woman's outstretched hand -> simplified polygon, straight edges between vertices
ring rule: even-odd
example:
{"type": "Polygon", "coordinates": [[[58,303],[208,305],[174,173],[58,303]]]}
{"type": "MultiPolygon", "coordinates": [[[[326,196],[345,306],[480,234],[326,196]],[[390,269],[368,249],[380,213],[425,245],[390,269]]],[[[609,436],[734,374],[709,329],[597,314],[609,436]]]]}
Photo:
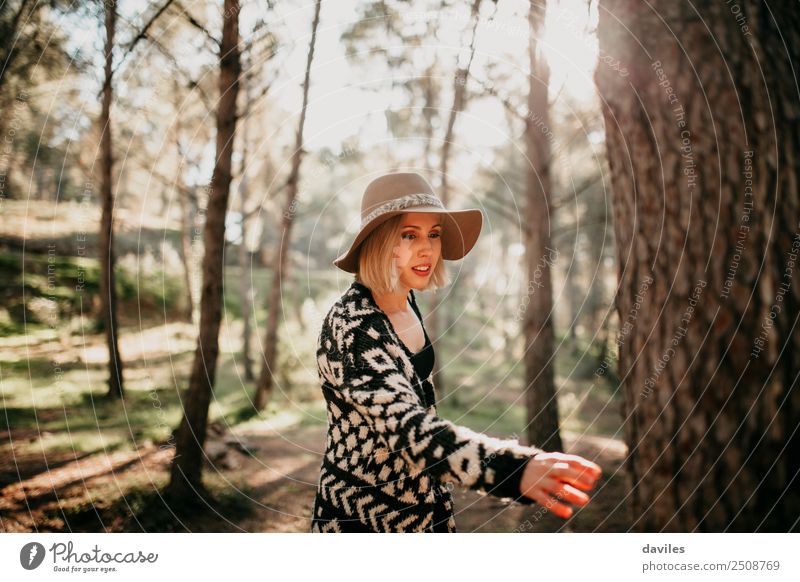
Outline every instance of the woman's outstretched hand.
{"type": "Polygon", "coordinates": [[[581,507],[589,501],[589,496],[582,492],[593,489],[602,472],[598,465],[579,456],[556,452],[543,452],[535,455],[526,463],[520,485],[521,493],[550,510],[556,515],[565,519],[569,518],[573,512],[572,508],[559,502],[564,501],[581,507]]]}

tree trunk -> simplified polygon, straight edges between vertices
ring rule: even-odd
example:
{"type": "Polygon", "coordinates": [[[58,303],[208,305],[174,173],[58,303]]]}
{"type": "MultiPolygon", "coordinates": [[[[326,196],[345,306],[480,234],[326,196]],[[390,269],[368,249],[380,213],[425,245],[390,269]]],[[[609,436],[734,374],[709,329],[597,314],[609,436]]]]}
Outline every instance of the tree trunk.
{"type": "MultiPolygon", "coordinates": [[[[243,121],[241,159],[239,175],[239,207],[241,218],[241,241],[238,248],[238,262],[241,270],[239,290],[243,324],[242,337],[242,358],[245,380],[251,382],[255,380],[250,345],[250,337],[252,333],[251,323],[253,307],[253,297],[252,274],[250,267],[251,256],[248,250],[247,243],[251,221],[248,217],[249,185],[247,173],[247,165],[249,157],[249,131],[252,93],[251,88],[252,82],[248,80],[244,84],[245,96],[245,102],[241,116],[243,121]]],[[[250,70],[246,63],[245,69],[250,70]]]]}
{"type": "Polygon", "coordinates": [[[621,344],[619,370],[624,382],[625,434],[630,453],[626,463],[631,482],[630,504],[634,528],[641,531],[797,531],[800,512],[800,432],[800,328],[796,325],[800,306],[800,280],[796,260],[800,244],[800,196],[797,178],[800,173],[800,119],[794,67],[800,60],[800,12],[787,4],[698,2],[660,3],[658,9],[632,0],[602,0],[600,11],[599,37],[601,53],[625,61],[625,75],[601,63],[596,74],[606,126],[620,278],[616,302],[621,324],[635,320],[621,344]]]}
{"type": "Polygon", "coordinates": [[[184,318],[190,323],[194,321],[194,296],[192,286],[192,272],[191,268],[192,252],[192,247],[190,231],[193,223],[188,193],[181,177],[179,177],[179,189],[181,218],[180,223],[181,228],[180,245],[180,257],[183,264],[183,269],[185,292],[185,298],[186,306],[184,312],[184,318]]]}
{"type": "Polygon", "coordinates": [[[423,158],[421,164],[428,180],[432,180],[431,152],[433,144],[433,133],[434,135],[433,121],[438,99],[438,86],[435,79],[436,69],[436,63],[435,61],[426,69],[424,78],[421,81],[423,89],[424,99],[424,107],[422,113],[424,121],[423,132],[424,130],[424,139],[423,158]]]}
{"type": "Polygon", "coordinates": [[[182,131],[180,98],[179,97],[179,87],[177,81],[173,83],[175,102],[175,143],[178,162],[177,174],[175,178],[179,198],[180,214],[180,226],[181,230],[180,237],[179,255],[183,265],[186,307],[184,313],[185,319],[189,322],[193,322],[194,316],[194,297],[192,289],[192,272],[191,268],[192,248],[190,231],[192,224],[188,192],[183,176],[183,162],[184,152],[181,146],[181,135],[182,131]]]}
{"type": "Polygon", "coordinates": [[[528,112],[525,129],[525,141],[528,160],[526,183],[526,223],[531,227],[525,230],[526,247],[525,251],[527,282],[524,292],[523,318],[525,378],[525,388],[528,420],[527,435],[529,443],[547,450],[562,450],[554,377],[554,342],[551,267],[557,256],[550,239],[552,224],[550,215],[552,139],[548,103],[549,69],[538,43],[543,34],[546,3],[532,3],[529,10],[529,38],[530,84],[528,98],[528,112]]]}
{"type": "Polygon", "coordinates": [[[242,333],[242,356],[245,379],[249,382],[255,381],[255,374],[253,368],[253,360],[251,356],[250,338],[252,333],[253,289],[252,283],[251,260],[252,254],[249,252],[246,244],[247,224],[248,220],[242,220],[242,243],[239,249],[239,262],[241,270],[240,292],[242,305],[243,328],[242,333]]]}
{"type": "Polygon", "coordinates": [[[105,7],[105,25],[106,31],[104,77],[100,123],[101,129],[101,176],[100,191],[102,210],[98,249],[101,269],[100,293],[101,309],[109,358],[108,397],[121,399],[124,395],[123,382],[123,366],[117,342],[117,300],[115,280],[115,255],[113,247],[113,219],[114,197],[112,188],[113,154],[111,128],[111,107],[113,96],[113,52],[116,21],[116,7],[114,2],[106,2],[105,7]]]}
{"type": "MultiPolygon", "coordinates": [[[[471,11],[472,30],[471,34],[470,51],[467,63],[462,66],[457,66],[453,89],[453,104],[451,108],[442,145],[442,149],[440,157],[440,179],[439,196],[445,207],[450,206],[449,173],[450,154],[455,125],[459,112],[463,110],[466,100],[466,86],[472,62],[474,58],[476,37],[481,0],[473,0],[471,11]]],[[[429,318],[429,328],[431,340],[436,350],[442,335],[449,327],[447,312],[442,303],[441,293],[434,293],[429,318]]],[[[443,351],[438,348],[439,357],[435,358],[432,381],[438,392],[440,400],[444,398],[448,391],[446,378],[441,368],[441,362],[443,358],[443,351]]],[[[457,405],[457,395],[453,394],[452,403],[457,405]]]]}
{"type": "Polygon", "coordinates": [[[202,463],[209,404],[214,384],[219,347],[218,342],[222,303],[223,255],[225,240],[225,221],[231,181],[231,161],[237,118],[236,104],[239,87],[240,70],[238,21],[239,11],[238,0],[224,0],[223,32],[220,50],[219,99],[216,115],[217,132],[216,139],[216,162],[211,181],[204,233],[205,251],[202,265],[203,275],[200,309],[200,331],[188,389],[183,398],[185,414],[177,431],[176,449],[171,468],[171,479],[167,493],[176,499],[188,499],[197,494],[204,497],[206,493],[201,481],[202,463]]]}
{"type": "MultiPolygon", "coordinates": [[[[5,91],[8,78],[7,74],[13,70],[12,66],[21,51],[21,47],[14,45],[19,43],[18,35],[23,27],[30,21],[34,19],[35,12],[43,5],[32,0],[21,0],[16,12],[7,21],[7,26],[2,37],[0,37],[0,61],[3,65],[0,69],[0,92],[5,91]]],[[[4,3],[5,11],[10,9],[9,3],[4,3]]],[[[108,17],[106,13],[106,26],[108,26],[108,17]]]]}
{"type": "Polygon", "coordinates": [[[256,390],[254,405],[257,410],[263,410],[273,390],[278,357],[278,336],[279,316],[283,313],[281,291],[284,279],[288,280],[288,258],[291,242],[291,232],[296,211],[296,204],[303,150],[303,131],[307,108],[311,69],[314,53],[321,6],[321,0],[317,0],[316,5],[303,88],[303,99],[296,137],[295,147],[292,157],[292,165],[286,188],[286,204],[281,217],[281,237],[278,243],[268,306],[268,316],[265,333],[264,350],[264,362],[256,390]]]}

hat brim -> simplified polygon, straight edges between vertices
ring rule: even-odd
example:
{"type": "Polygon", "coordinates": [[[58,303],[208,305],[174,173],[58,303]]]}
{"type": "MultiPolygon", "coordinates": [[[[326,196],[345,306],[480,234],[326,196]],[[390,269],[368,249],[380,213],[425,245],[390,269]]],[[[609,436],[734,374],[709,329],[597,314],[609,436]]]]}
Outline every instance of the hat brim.
{"type": "Polygon", "coordinates": [[[369,235],[379,226],[391,218],[400,214],[412,212],[419,213],[434,213],[442,215],[442,237],[441,257],[446,260],[459,260],[469,253],[474,246],[480,234],[483,222],[483,216],[481,210],[477,209],[453,210],[445,210],[436,206],[417,206],[388,212],[377,217],[359,231],[347,251],[332,262],[335,266],[349,273],[356,273],[358,269],[358,258],[360,246],[369,235]]]}

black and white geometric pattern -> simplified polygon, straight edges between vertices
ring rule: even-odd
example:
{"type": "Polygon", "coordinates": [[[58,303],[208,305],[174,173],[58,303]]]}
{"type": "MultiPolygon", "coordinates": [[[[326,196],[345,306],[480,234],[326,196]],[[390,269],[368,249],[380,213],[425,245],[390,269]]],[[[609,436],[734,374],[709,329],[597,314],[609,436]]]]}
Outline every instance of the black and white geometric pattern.
{"type": "Polygon", "coordinates": [[[317,347],[317,361],[320,380],[327,406],[328,426],[327,440],[312,516],[311,532],[455,532],[451,490],[454,484],[528,504],[535,503],[520,495],[519,486],[524,464],[541,449],[520,445],[516,440],[496,439],[437,417],[432,379],[418,377],[405,347],[387,317],[374,301],[369,288],[355,281],[332,307],[324,320],[317,347]]]}

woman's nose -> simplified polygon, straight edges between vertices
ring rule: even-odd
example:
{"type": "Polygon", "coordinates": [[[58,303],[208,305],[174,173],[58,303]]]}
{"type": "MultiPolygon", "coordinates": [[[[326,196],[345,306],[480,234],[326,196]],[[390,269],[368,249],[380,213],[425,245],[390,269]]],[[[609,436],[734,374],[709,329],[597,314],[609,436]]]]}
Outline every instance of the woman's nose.
{"type": "Polygon", "coordinates": [[[425,241],[421,243],[420,253],[423,254],[430,254],[432,250],[433,246],[431,241],[429,237],[424,237],[425,241]]]}

